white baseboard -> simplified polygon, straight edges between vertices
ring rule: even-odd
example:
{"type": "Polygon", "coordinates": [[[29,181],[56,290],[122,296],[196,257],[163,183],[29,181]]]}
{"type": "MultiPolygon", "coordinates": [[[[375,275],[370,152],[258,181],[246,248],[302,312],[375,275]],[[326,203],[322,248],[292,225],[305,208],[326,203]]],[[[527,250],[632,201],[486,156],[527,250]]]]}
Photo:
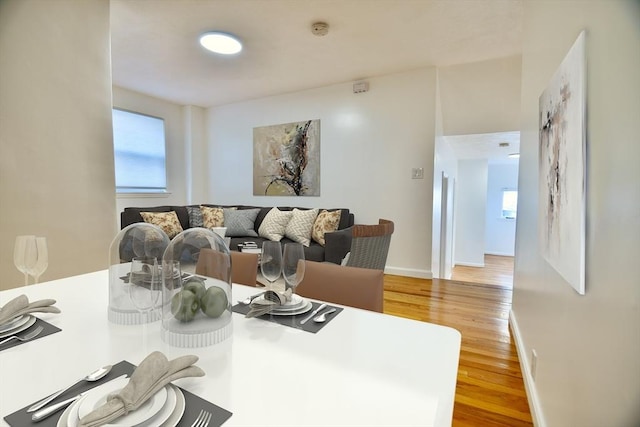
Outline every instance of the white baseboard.
{"type": "Polygon", "coordinates": [[[456,261],[454,265],[457,266],[479,267],[483,268],[486,265],[483,263],[474,263],[462,262],[456,261]]]}
{"type": "Polygon", "coordinates": [[[522,339],[514,312],[510,309],[509,321],[514,338],[516,346],[528,401],[533,421],[534,427],[547,427],[544,419],[540,402],[537,393],[534,380],[531,374],[529,355],[525,348],[524,343],[522,339]]]}
{"type": "Polygon", "coordinates": [[[385,274],[389,274],[396,275],[426,279],[433,279],[432,272],[428,270],[424,270],[405,268],[399,268],[390,266],[386,266],[384,272],[385,274]]]}
{"type": "Polygon", "coordinates": [[[512,253],[491,252],[485,252],[486,255],[504,256],[507,257],[514,257],[514,254],[512,253]]]}

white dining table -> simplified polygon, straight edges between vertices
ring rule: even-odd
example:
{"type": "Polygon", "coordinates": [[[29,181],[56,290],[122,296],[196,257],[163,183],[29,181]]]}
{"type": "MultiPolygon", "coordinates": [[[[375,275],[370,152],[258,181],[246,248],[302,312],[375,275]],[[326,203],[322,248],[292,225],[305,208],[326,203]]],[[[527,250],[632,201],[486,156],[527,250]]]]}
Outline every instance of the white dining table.
{"type": "MultiPolygon", "coordinates": [[[[23,293],[32,301],[45,298],[55,298],[62,314],[36,314],[42,319],[58,327],[62,331],[7,349],[0,348],[0,418],[5,416],[69,384],[101,366],[125,360],[137,365],[152,351],[161,351],[170,359],[187,354],[199,356],[197,365],[205,371],[205,377],[179,379],[175,384],[233,413],[223,426],[451,426],[461,339],[458,330],[433,324],[347,307],[315,334],[298,329],[234,313],[232,337],[218,344],[199,348],[177,348],[162,342],[160,334],[161,322],[132,326],[113,324],[107,320],[108,291],[108,271],[104,270],[0,292],[0,305],[23,293]]],[[[232,290],[233,303],[257,292],[256,288],[233,284],[232,290]]],[[[8,426],[1,418],[0,425],[8,426]]]]}

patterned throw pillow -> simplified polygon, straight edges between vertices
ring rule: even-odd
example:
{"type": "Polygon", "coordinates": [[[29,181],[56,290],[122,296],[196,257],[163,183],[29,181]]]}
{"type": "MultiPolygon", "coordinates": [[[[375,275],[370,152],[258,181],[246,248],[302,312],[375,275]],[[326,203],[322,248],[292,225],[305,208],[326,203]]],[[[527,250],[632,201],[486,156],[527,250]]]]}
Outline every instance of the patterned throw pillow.
{"type": "Polygon", "coordinates": [[[185,206],[188,212],[189,220],[190,227],[202,227],[204,226],[203,222],[203,218],[201,209],[197,206],[185,206]]]}
{"type": "Polygon", "coordinates": [[[167,235],[171,239],[184,230],[182,227],[175,211],[171,211],[169,212],[139,212],[145,222],[159,226],[167,235]]]}
{"type": "Polygon", "coordinates": [[[281,211],[274,206],[267,214],[261,224],[258,231],[259,236],[274,241],[280,241],[284,236],[286,227],[292,216],[293,212],[291,211],[281,211]]]}
{"type": "Polygon", "coordinates": [[[312,234],[312,239],[317,242],[324,247],[325,243],[324,234],[327,232],[333,232],[337,230],[340,222],[341,214],[340,210],[330,212],[326,210],[322,210],[318,215],[313,225],[312,234]]]}
{"type": "Polygon", "coordinates": [[[294,207],[291,219],[287,225],[285,231],[285,236],[295,242],[301,243],[304,246],[309,247],[311,240],[311,233],[319,210],[317,209],[301,210],[294,207]]]}
{"type": "Polygon", "coordinates": [[[257,209],[242,209],[238,210],[234,209],[224,209],[224,226],[227,227],[226,236],[231,237],[242,237],[246,236],[254,237],[258,237],[258,235],[255,231],[254,226],[255,220],[260,210],[259,208],[257,209]]]}
{"type": "Polygon", "coordinates": [[[201,204],[200,208],[202,213],[203,222],[203,226],[210,229],[214,227],[220,227],[224,226],[224,212],[222,208],[202,206],[201,204]]]}

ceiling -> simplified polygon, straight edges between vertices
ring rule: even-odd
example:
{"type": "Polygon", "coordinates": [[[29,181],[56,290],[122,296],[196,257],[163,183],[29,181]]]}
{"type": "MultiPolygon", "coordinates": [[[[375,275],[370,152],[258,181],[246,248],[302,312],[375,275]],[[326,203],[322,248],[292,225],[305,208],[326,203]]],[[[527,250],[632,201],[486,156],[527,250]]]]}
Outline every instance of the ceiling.
{"type": "Polygon", "coordinates": [[[445,141],[449,143],[458,159],[486,159],[489,164],[519,164],[519,159],[508,158],[509,154],[519,153],[520,149],[520,132],[502,132],[498,133],[491,133],[466,135],[444,136],[445,141]],[[509,144],[501,148],[500,144],[509,144]]]}
{"type": "Polygon", "coordinates": [[[184,105],[208,107],[357,80],[424,67],[453,65],[521,54],[522,22],[522,0],[146,0],[111,0],[112,63],[113,83],[118,86],[184,105]],[[244,50],[238,55],[226,57],[206,52],[198,43],[199,34],[213,30],[231,32],[244,42],[244,50]],[[330,26],[328,35],[321,37],[311,34],[311,23],[324,20],[330,26]]]}

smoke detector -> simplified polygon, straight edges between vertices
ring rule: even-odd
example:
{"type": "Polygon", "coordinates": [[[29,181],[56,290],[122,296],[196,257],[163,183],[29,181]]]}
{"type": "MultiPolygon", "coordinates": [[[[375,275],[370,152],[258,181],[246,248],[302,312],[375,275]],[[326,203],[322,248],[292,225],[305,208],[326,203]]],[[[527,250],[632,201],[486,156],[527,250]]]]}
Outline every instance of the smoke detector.
{"type": "Polygon", "coordinates": [[[311,28],[312,34],[316,35],[317,36],[324,36],[328,34],[329,26],[327,23],[323,22],[316,22],[312,24],[311,28]]]}

